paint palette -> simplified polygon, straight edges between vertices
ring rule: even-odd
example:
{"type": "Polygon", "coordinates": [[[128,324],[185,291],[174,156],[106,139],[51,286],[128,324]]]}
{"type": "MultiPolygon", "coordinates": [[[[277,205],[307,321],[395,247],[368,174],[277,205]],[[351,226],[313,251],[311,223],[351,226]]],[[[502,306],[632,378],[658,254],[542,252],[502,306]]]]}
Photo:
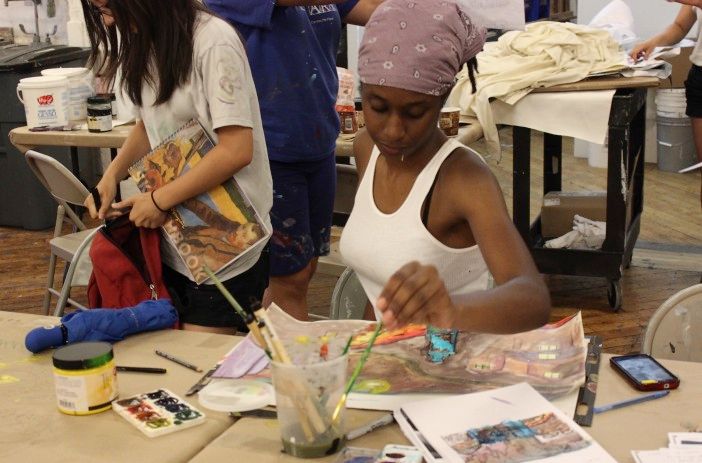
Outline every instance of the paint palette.
{"type": "Polygon", "coordinates": [[[112,405],[115,411],[149,437],[154,437],[202,424],[206,418],[204,414],[165,388],[127,398],[114,401],[112,405]]]}

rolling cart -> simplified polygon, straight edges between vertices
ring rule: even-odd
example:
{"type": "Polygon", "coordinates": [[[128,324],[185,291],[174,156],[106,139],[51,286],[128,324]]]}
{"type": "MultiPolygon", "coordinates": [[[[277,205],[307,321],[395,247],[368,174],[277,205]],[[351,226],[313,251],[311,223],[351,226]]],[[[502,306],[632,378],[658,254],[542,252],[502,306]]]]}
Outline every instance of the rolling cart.
{"type": "MultiPolygon", "coordinates": [[[[657,86],[657,81],[648,79],[638,82],[641,86],[627,78],[610,79],[611,83],[605,85],[601,79],[594,87],[584,82],[573,90],[594,90],[617,89],[613,99],[609,117],[608,144],[606,235],[602,248],[598,250],[560,249],[544,248],[540,216],[530,225],[530,147],[531,129],[523,127],[513,127],[513,222],[529,248],[541,273],[598,277],[605,277],[608,282],[607,296],[610,307],[617,312],[622,306],[622,292],[620,280],[624,268],[628,268],[639,231],[643,200],[646,87],[657,86]],[[623,84],[631,87],[621,88],[623,84]]],[[[562,136],[544,133],[543,151],[543,193],[561,190],[562,164],[562,136]]],[[[559,91],[554,87],[546,91],[559,91]]]]}

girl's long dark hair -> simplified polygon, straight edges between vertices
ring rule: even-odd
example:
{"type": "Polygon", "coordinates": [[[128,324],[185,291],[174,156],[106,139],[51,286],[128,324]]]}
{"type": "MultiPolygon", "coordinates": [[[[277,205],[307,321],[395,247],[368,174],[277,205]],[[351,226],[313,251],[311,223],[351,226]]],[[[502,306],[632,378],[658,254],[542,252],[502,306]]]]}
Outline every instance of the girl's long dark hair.
{"type": "Polygon", "coordinates": [[[98,75],[113,83],[117,69],[121,69],[123,90],[136,105],[142,106],[142,85],[154,86],[157,105],[167,102],[177,88],[188,81],[193,59],[193,40],[198,12],[208,10],[197,0],[110,0],[106,6],[110,9],[115,22],[114,26],[106,27],[102,20],[100,11],[88,0],[81,0],[86,25],[92,49],[89,62],[98,75]]]}

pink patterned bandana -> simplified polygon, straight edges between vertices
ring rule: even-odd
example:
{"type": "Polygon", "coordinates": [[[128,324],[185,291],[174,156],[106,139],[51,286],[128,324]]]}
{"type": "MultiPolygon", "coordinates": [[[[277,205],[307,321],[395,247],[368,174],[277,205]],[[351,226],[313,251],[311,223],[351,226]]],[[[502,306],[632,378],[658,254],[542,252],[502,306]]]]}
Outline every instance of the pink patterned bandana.
{"type": "Polygon", "coordinates": [[[457,0],[385,0],[375,11],[368,21],[359,52],[358,69],[361,83],[389,86],[431,95],[444,95],[452,86],[456,75],[464,64],[482,50],[485,40],[486,29],[474,23],[457,0]]]}

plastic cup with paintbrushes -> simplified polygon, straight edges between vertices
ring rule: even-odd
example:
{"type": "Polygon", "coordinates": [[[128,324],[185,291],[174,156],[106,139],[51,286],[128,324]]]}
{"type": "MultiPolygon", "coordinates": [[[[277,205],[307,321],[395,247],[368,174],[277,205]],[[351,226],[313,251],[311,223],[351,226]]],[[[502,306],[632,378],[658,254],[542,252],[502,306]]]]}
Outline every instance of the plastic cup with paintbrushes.
{"type": "MultiPolygon", "coordinates": [[[[249,329],[273,360],[271,365],[278,412],[278,418],[281,423],[290,422],[300,429],[301,433],[286,439],[286,432],[292,428],[281,426],[281,436],[285,447],[289,454],[304,457],[321,456],[334,453],[342,446],[340,437],[330,437],[329,415],[311,387],[294,367],[290,357],[266,311],[259,307],[253,314],[245,312],[238,303],[208,267],[204,265],[203,269],[235,310],[245,321],[249,329]],[[286,392],[286,397],[290,398],[291,409],[295,414],[286,414],[283,406],[284,400],[279,397],[276,385],[276,365],[287,368],[286,374],[277,376],[282,380],[277,382],[286,392]],[[288,421],[288,416],[295,417],[288,421]]],[[[347,356],[338,358],[343,362],[343,378],[345,378],[347,356]]],[[[320,378],[318,374],[313,377],[320,378]]]]}

